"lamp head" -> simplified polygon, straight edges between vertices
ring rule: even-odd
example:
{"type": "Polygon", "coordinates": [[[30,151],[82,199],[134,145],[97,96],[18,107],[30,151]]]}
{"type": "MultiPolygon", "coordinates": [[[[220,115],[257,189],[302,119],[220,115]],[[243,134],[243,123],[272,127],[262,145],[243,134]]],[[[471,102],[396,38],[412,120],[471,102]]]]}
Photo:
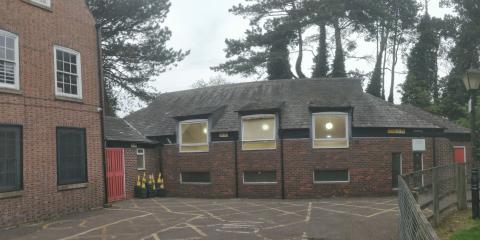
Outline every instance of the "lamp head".
{"type": "Polygon", "coordinates": [[[466,71],[463,77],[463,81],[465,86],[468,91],[473,90],[478,90],[480,86],[480,70],[476,69],[470,69],[466,71]]]}

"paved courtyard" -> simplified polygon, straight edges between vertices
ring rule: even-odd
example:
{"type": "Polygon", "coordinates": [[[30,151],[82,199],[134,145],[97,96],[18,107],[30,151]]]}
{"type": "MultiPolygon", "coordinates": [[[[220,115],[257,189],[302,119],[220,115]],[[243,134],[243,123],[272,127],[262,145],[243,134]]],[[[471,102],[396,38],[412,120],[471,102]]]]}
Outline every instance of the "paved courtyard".
{"type": "Polygon", "coordinates": [[[13,229],[0,231],[0,239],[38,239],[42,240],[57,239],[67,240],[80,239],[144,239],[148,240],[171,239],[186,239],[190,240],[201,239],[235,240],[240,239],[295,239],[304,240],[357,239],[380,240],[397,239],[397,227],[398,209],[395,197],[383,197],[379,198],[336,198],[309,200],[267,200],[233,199],[222,200],[212,199],[159,198],[142,200],[136,199],[115,203],[112,208],[99,210],[75,215],[46,222],[23,226],[13,229]]]}

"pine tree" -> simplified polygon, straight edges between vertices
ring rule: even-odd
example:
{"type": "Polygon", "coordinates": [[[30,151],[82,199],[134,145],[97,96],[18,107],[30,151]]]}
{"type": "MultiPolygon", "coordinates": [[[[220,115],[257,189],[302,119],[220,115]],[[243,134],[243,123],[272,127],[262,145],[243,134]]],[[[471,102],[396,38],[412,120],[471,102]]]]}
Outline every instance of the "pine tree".
{"type": "Polygon", "coordinates": [[[417,27],[418,37],[417,43],[415,45],[412,49],[407,61],[408,74],[404,83],[402,86],[402,103],[410,104],[424,108],[428,107],[433,103],[438,101],[438,96],[439,92],[438,85],[438,70],[437,61],[440,42],[439,28],[440,20],[435,18],[432,18],[426,13],[421,20],[417,27]]]}
{"type": "Polygon", "coordinates": [[[148,83],[161,73],[183,60],[188,53],[180,50],[175,50],[166,46],[171,36],[171,32],[163,23],[169,11],[170,5],[169,0],[145,0],[141,1],[121,0],[110,1],[100,0],[87,0],[88,5],[96,20],[102,35],[101,45],[103,53],[103,68],[105,85],[106,109],[106,114],[113,115],[120,107],[119,98],[119,92],[125,93],[131,98],[147,102],[153,99],[156,93],[149,91],[148,83]]]}
{"type": "Polygon", "coordinates": [[[328,73],[329,69],[328,62],[328,55],[326,37],[327,33],[326,31],[326,27],[325,23],[319,25],[319,44],[317,49],[317,53],[313,60],[314,64],[312,75],[312,77],[316,77],[317,78],[322,77],[326,77],[328,73]]]}

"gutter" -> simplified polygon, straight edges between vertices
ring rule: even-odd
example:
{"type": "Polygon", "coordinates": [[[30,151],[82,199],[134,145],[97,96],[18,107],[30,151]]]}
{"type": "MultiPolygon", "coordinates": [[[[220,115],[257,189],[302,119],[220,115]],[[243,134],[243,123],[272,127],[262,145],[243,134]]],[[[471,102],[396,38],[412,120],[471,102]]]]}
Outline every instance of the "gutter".
{"type": "Polygon", "coordinates": [[[108,200],[108,195],[106,169],[106,158],[105,153],[106,139],[104,129],[105,108],[104,89],[104,80],[102,58],[103,57],[102,53],[101,44],[101,26],[98,24],[96,24],[97,46],[97,59],[98,75],[100,91],[99,90],[100,105],[101,105],[99,110],[100,114],[101,124],[102,152],[102,170],[104,182],[104,207],[109,207],[108,200]]]}

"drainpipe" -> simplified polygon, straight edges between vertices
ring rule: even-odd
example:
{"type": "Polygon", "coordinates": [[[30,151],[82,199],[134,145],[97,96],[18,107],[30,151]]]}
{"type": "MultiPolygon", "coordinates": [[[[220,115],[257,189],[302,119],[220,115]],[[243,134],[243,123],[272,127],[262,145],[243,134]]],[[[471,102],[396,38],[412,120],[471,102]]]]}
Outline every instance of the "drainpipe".
{"type": "Polygon", "coordinates": [[[282,199],[285,199],[285,183],[284,164],[284,144],[283,137],[280,130],[281,128],[280,129],[281,117],[279,112],[278,117],[278,126],[279,126],[278,130],[280,141],[280,158],[281,176],[281,193],[282,199]]]}
{"type": "Polygon", "coordinates": [[[101,127],[102,149],[102,170],[104,182],[104,207],[109,207],[108,200],[107,178],[106,173],[106,160],[105,151],[106,141],[104,131],[104,121],[105,107],[104,92],[103,69],[102,59],[101,38],[101,26],[98,24],[96,24],[97,46],[97,61],[98,73],[100,92],[99,90],[100,110],[101,127]]]}
{"type": "Polygon", "coordinates": [[[239,187],[238,176],[239,178],[238,171],[238,152],[237,154],[238,148],[238,137],[235,141],[234,139],[234,156],[235,174],[235,198],[238,198],[239,196],[239,187]]]}
{"type": "Polygon", "coordinates": [[[436,150],[436,138],[434,135],[432,138],[432,146],[433,144],[432,148],[433,154],[432,153],[433,161],[433,167],[436,167],[437,165],[436,150]]]}

